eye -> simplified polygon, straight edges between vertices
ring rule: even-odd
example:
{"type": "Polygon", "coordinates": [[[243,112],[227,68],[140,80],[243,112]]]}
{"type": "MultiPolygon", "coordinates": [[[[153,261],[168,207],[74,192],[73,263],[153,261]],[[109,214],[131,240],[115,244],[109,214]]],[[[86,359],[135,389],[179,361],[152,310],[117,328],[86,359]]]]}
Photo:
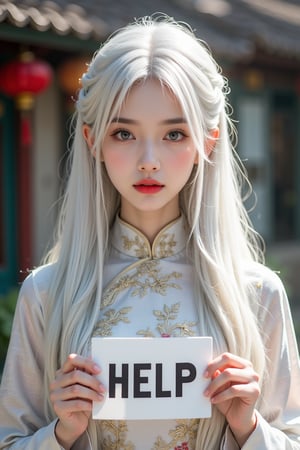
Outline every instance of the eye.
{"type": "Polygon", "coordinates": [[[179,130],[173,130],[169,132],[168,132],[165,139],[171,141],[176,141],[174,142],[181,141],[185,136],[186,138],[186,134],[183,131],[179,130]]]}
{"type": "Polygon", "coordinates": [[[129,140],[134,139],[134,138],[133,134],[129,131],[125,129],[118,129],[113,132],[112,135],[113,136],[117,139],[121,141],[125,141],[129,140]]]}

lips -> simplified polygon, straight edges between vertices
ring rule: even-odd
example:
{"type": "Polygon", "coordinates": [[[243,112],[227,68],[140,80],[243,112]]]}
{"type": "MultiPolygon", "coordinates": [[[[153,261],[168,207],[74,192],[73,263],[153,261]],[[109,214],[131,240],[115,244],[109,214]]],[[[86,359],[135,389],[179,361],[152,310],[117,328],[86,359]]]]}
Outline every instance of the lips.
{"type": "Polygon", "coordinates": [[[143,179],[133,185],[133,186],[138,192],[148,194],[152,194],[160,192],[164,187],[165,186],[156,180],[152,179],[143,179]]]}

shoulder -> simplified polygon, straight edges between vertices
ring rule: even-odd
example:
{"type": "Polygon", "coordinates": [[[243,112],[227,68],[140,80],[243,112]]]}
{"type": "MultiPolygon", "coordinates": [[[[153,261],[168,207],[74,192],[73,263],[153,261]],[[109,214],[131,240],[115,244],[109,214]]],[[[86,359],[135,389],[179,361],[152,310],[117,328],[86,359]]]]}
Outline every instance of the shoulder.
{"type": "Polygon", "coordinates": [[[246,269],[246,277],[248,282],[255,287],[269,294],[276,293],[284,291],[284,287],[281,279],[278,273],[273,271],[268,267],[264,265],[258,263],[254,263],[246,269]]]}
{"type": "Polygon", "coordinates": [[[33,308],[35,304],[42,306],[43,301],[45,301],[49,291],[49,287],[53,278],[55,269],[55,264],[50,264],[41,266],[31,271],[30,274],[26,277],[21,286],[19,296],[19,303],[29,303],[33,308]]]}
{"type": "Polygon", "coordinates": [[[267,267],[261,264],[256,263],[246,270],[247,283],[251,288],[255,295],[255,303],[258,309],[257,313],[261,316],[268,316],[271,314],[273,318],[282,316],[284,310],[289,309],[287,296],[285,288],[279,274],[267,267]]]}

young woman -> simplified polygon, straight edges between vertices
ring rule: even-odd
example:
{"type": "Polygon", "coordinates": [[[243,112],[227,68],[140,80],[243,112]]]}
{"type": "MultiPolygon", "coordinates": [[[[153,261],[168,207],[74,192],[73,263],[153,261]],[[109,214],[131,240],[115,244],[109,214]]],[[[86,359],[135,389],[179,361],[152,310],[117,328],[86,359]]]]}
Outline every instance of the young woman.
{"type": "Polygon", "coordinates": [[[81,449],[164,450],[170,449],[209,450],[284,450],[300,450],[300,382],[299,359],[286,293],[278,277],[263,265],[257,238],[250,225],[240,195],[242,174],[231,143],[232,127],[227,112],[227,86],[216,64],[205,47],[188,28],[166,17],[156,19],[144,18],[118,32],[100,48],[83,77],[77,103],[77,118],[73,144],[72,165],[59,223],[57,241],[47,260],[47,264],[33,271],[22,285],[1,387],[0,410],[0,448],[31,450],[81,449]],[[90,357],[91,336],[148,336],[173,338],[176,350],[176,336],[213,336],[214,356],[204,372],[209,385],[203,394],[212,402],[212,417],[208,419],[119,421],[96,421],[91,418],[92,401],[104,401],[105,390],[97,378],[101,370],[90,357]]]}

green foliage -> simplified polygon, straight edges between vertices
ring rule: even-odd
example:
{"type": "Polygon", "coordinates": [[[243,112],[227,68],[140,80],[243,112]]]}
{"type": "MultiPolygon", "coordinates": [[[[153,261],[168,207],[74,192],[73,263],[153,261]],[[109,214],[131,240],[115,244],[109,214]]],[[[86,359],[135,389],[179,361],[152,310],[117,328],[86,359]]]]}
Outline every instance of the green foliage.
{"type": "Polygon", "coordinates": [[[9,341],[12,324],[14,313],[18,295],[18,289],[13,289],[3,296],[0,296],[0,369],[4,362],[6,354],[9,341]]]}

